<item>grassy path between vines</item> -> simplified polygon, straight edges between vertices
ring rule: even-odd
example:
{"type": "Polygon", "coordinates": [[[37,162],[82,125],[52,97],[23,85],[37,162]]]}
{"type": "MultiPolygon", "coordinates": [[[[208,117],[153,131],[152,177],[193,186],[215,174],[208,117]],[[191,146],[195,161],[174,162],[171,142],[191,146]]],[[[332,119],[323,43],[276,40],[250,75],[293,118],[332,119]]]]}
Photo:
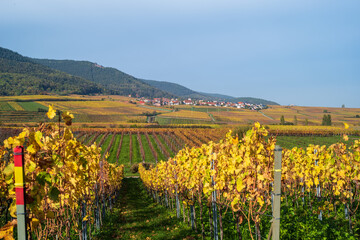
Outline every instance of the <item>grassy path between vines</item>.
{"type": "Polygon", "coordinates": [[[199,239],[199,236],[194,232],[185,224],[176,218],[176,213],[154,202],[152,198],[148,195],[139,178],[124,178],[122,187],[120,191],[120,195],[111,213],[108,213],[100,232],[97,234],[95,239],[143,239],[147,240],[184,239],[199,239]]]}

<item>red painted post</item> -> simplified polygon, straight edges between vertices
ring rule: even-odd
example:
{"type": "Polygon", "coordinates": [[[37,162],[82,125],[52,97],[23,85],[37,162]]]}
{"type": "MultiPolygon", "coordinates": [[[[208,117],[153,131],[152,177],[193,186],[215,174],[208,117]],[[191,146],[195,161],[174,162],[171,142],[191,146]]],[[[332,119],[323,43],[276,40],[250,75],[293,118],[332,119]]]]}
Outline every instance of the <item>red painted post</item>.
{"type": "Polygon", "coordinates": [[[14,155],[14,161],[15,183],[16,202],[17,212],[17,219],[18,239],[21,240],[25,240],[27,239],[26,218],[26,213],[25,190],[25,184],[24,161],[24,149],[22,146],[18,146],[13,149],[14,155]]]}

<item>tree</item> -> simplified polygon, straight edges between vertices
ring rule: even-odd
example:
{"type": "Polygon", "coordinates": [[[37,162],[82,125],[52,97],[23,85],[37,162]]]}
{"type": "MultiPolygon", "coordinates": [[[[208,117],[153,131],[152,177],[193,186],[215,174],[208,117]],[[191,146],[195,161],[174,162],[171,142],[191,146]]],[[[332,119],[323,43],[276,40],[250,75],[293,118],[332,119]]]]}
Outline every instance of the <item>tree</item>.
{"type": "Polygon", "coordinates": [[[280,123],[281,125],[285,125],[285,119],[283,114],[280,119],[280,123]]]}
{"type": "Polygon", "coordinates": [[[342,108],[345,108],[345,104],[342,104],[342,108]]]}
{"type": "Polygon", "coordinates": [[[331,116],[332,115],[328,114],[328,126],[331,126],[332,124],[331,116]]]}
{"type": "Polygon", "coordinates": [[[305,124],[304,122],[305,126],[308,126],[309,123],[307,117],[305,120],[305,124]]]}
{"type": "Polygon", "coordinates": [[[325,126],[327,125],[327,115],[325,114],[324,113],[322,121],[322,125],[325,126]]]}
{"type": "Polygon", "coordinates": [[[322,123],[323,126],[331,126],[332,124],[331,116],[329,113],[328,115],[324,114],[323,116],[322,123]]]}
{"type": "Polygon", "coordinates": [[[298,116],[294,115],[294,125],[297,125],[298,124],[297,117],[298,116]]]}

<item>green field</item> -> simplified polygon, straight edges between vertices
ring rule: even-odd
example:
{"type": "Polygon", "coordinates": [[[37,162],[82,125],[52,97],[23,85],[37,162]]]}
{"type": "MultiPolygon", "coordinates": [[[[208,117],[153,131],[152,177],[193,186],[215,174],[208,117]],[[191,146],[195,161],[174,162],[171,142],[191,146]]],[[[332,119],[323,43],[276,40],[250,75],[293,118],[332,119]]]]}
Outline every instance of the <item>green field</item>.
{"type": "Polygon", "coordinates": [[[39,110],[42,111],[46,111],[44,112],[48,111],[48,107],[46,107],[43,105],[36,102],[16,102],[26,111],[38,112],[39,110]]]}
{"type": "Polygon", "coordinates": [[[155,158],[152,153],[145,135],[142,134],[141,137],[142,143],[144,148],[145,156],[145,161],[147,162],[156,163],[155,158]]]}
{"type": "Polygon", "coordinates": [[[109,156],[108,161],[111,163],[116,163],[117,161],[116,156],[117,152],[120,142],[121,138],[121,134],[117,134],[115,138],[112,146],[109,152],[109,156]]]}
{"type": "Polygon", "coordinates": [[[140,150],[139,144],[137,139],[137,135],[135,134],[133,134],[132,137],[132,146],[133,148],[132,152],[133,154],[132,161],[133,165],[135,163],[141,163],[142,161],[140,150]]]}
{"type": "Polygon", "coordinates": [[[158,138],[162,144],[165,148],[165,149],[170,155],[172,158],[174,155],[174,154],[170,147],[168,146],[162,136],[158,135],[158,138]]]}
{"type": "MultiPolygon", "coordinates": [[[[297,136],[278,136],[277,139],[277,145],[279,145],[284,148],[290,149],[294,147],[300,147],[305,148],[311,144],[318,145],[322,146],[323,145],[329,146],[335,143],[341,142],[345,142],[342,138],[341,136],[329,136],[325,137],[315,136],[307,136],[303,137],[297,136]]],[[[352,143],[355,139],[359,139],[359,137],[354,136],[350,136],[348,142],[347,140],[346,144],[352,143]]]]}
{"type": "Polygon", "coordinates": [[[106,150],[109,145],[113,135],[111,134],[109,134],[105,139],[104,143],[102,144],[102,148],[101,152],[102,156],[104,154],[106,150]]]}

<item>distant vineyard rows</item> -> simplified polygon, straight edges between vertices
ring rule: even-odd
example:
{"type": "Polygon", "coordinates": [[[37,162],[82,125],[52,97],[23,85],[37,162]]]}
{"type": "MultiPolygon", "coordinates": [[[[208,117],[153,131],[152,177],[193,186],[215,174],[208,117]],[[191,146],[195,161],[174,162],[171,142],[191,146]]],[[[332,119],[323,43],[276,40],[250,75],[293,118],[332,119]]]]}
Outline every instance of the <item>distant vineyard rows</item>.
{"type": "Polygon", "coordinates": [[[88,146],[95,142],[103,149],[101,153],[103,157],[108,154],[108,161],[111,163],[116,163],[123,164],[128,167],[135,163],[145,162],[150,163],[155,163],[162,160],[165,161],[169,158],[175,156],[175,154],[186,146],[193,147],[198,147],[205,143],[212,141],[216,142],[225,136],[227,129],[202,129],[198,128],[186,129],[159,129],[155,128],[137,129],[127,129],[117,129],[116,132],[109,129],[106,131],[80,130],[75,132],[75,137],[88,146]]]}

